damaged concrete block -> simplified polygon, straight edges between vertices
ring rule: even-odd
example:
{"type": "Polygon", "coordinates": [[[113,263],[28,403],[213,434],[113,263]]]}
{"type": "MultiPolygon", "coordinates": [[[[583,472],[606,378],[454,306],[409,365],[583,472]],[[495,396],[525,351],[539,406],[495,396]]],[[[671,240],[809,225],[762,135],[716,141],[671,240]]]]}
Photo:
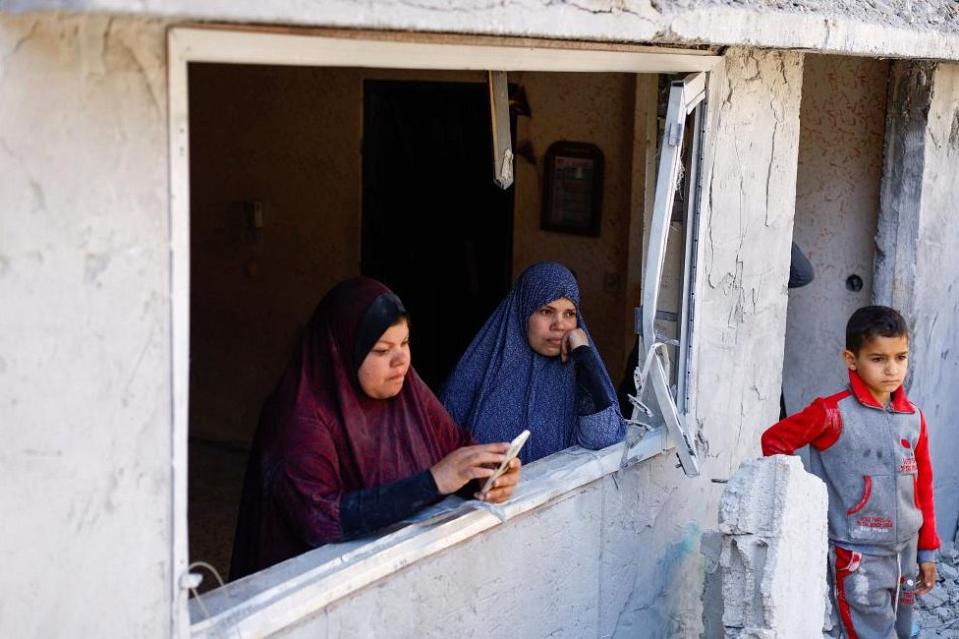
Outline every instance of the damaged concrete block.
{"type": "Polygon", "coordinates": [[[721,501],[719,527],[724,536],[720,558],[723,607],[722,621],[726,637],[741,639],[754,637],[805,638],[820,635],[825,614],[827,553],[827,494],[825,486],[819,479],[807,473],[797,457],[779,456],[744,462],[728,484],[721,501]]]}

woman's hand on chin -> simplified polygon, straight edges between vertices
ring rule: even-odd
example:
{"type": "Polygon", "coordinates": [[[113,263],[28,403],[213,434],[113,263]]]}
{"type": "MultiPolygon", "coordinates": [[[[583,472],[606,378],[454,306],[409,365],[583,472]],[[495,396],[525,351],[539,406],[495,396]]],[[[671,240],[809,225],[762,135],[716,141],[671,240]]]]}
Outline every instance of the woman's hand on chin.
{"type": "Polygon", "coordinates": [[[565,363],[569,360],[569,353],[577,347],[590,344],[584,330],[577,328],[565,334],[561,343],[560,353],[562,362],[565,363]]]}

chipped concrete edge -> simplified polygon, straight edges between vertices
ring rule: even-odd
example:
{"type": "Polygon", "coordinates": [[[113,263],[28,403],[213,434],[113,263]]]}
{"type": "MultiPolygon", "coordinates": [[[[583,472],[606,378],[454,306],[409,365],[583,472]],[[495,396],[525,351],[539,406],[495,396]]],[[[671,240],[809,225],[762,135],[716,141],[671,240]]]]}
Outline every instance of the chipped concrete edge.
{"type": "Polygon", "coordinates": [[[757,11],[745,8],[715,7],[660,12],[627,10],[619,4],[596,10],[571,4],[538,6],[502,5],[476,7],[458,6],[447,9],[405,3],[367,7],[348,1],[306,4],[290,1],[263,3],[241,0],[226,3],[219,0],[140,0],[0,0],[0,12],[63,11],[79,13],[110,13],[160,17],[170,19],[358,29],[387,29],[426,32],[632,43],[729,46],[808,50],[826,53],[862,56],[959,60],[959,33],[923,28],[911,29],[829,13],[806,14],[780,11],[757,11]]]}

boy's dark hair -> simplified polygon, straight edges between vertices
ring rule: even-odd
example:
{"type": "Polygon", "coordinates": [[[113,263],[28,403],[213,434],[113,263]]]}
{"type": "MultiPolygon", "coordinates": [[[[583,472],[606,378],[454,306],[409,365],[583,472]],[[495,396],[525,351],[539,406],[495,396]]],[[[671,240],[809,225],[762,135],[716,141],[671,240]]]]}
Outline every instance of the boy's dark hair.
{"type": "Polygon", "coordinates": [[[867,342],[877,336],[886,337],[898,337],[903,336],[909,339],[909,330],[906,321],[898,311],[890,307],[874,305],[862,307],[855,311],[849,319],[846,328],[846,349],[855,354],[867,342]]]}

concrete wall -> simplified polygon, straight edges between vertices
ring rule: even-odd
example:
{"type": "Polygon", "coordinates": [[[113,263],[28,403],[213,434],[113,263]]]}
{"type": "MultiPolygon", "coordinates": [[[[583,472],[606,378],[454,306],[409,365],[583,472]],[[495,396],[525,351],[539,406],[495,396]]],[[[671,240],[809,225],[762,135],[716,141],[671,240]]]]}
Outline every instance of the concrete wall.
{"type": "Polygon", "coordinates": [[[650,494],[651,481],[668,480],[661,458],[633,468],[617,477],[606,477],[543,508],[473,538],[449,550],[419,562],[278,634],[282,637],[355,636],[485,637],[502,634],[520,637],[641,637],[696,636],[683,611],[698,595],[688,592],[689,602],[685,603],[682,565],[695,575],[699,527],[695,524],[673,527],[661,550],[651,529],[669,494],[650,494]]]}
{"type": "Polygon", "coordinates": [[[794,237],[813,265],[817,276],[810,285],[789,291],[784,371],[784,389],[787,413],[799,410],[817,397],[835,393],[849,382],[840,356],[844,346],[845,321],[856,308],[871,303],[876,224],[878,216],[889,63],[885,61],[846,57],[807,55],[804,66],[794,237]],[[846,280],[852,273],[860,276],[864,285],[857,293],[846,288],[846,280]]]}
{"type": "MultiPolygon", "coordinates": [[[[0,488],[0,509],[7,514],[0,550],[3,565],[0,631],[11,636],[168,636],[171,626],[171,542],[169,230],[163,25],[132,19],[0,18],[2,167],[3,235],[0,239],[0,293],[4,302],[0,331],[4,449],[2,466],[18,479],[0,488]]],[[[710,84],[711,109],[697,305],[693,416],[710,446],[702,478],[688,480],[667,456],[650,460],[620,478],[620,491],[609,478],[552,506],[555,517],[531,515],[527,529],[517,522],[497,548],[517,561],[506,567],[468,553],[450,555],[460,574],[475,574],[481,596],[534,597],[541,609],[562,617],[572,635],[591,627],[625,636],[697,636],[701,628],[702,561],[695,552],[701,527],[715,523],[720,487],[708,480],[728,477],[741,460],[758,454],[758,432],[776,416],[786,300],[784,287],[794,202],[802,57],[798,54],[731,49],[710,84]],[[547,567],[536,555],[550,556],[551,545],[563,550],[561,563],[547,567]],[[565,589],[585,577],[589,588],[565,589]],[[597,544],[579,549],[566,539],[597,544]],[[598,530],[596,520],[613,523],[598,530]]],[[[477,616],[476,590],[450,590],[446,565],[423,563],[411,591],[402,573],[369,591],[404,608],[384,607],[374,618],[395,627],[411,618],[410,597],[436,615],[438,599],[448,601],[445,620],[474,619],[484,630],[504,613],[477,616]]],[[[346,601],[341,623],[365,625],[369,608],[346,601]]],[[[513,608],[512,623],[520,624],[528,609],[513,608]]]]}
{"type": "Polygon", "coordinates": [[[693,389],[697,422],[710,443],[710,454],[720,455],[708,465],[712,477],[727,477],[736,469],[735,460],[759,453],[759,435],[776,417],[781,380],[783,335],[785,331],[789,250],[795,202],[802,58],[795,54],[732,49],[727,55],[727,77],[714,79],[710,85],[712,141],[707,150],[708,186],[704,193],[703,216],[704,236],[700,248],[699,267],[701,271],[696,293],[693,389]]]}
{"type": "Polygon", "coordinates": [[[268,3],[255,0],[4,0],[0,6],[8,11],[59,10],[131,13],[247,23],[253,22],[446,33],[478,33],[623,42],[659,42],[805,49],[861,55],[910,57],[959,60],[959,17],[951,0],[884,0],[880,3],[866,3],[853,0],[793,0],[789,3],[766,0],[582,0],[578,2],[544,2],[540,0],[511,0],[497,3],[486,0],[457,0],[439,4],[432,0],[361,2],[357,0],[318,1],[278,0],[268,3]]]}
{"type": "Polygon", "coordinates": [[[911,396],[925,411],[932,443],[932,458],[936,474],[936,494],[939,531],[947,540],[953,538],[959,517],[959,469],[955,462],[959,447],[959,405],[952,390],[959,387],[959,259],[959,229],[955,223],[959,205],[959,64],[939,65],[935,70],[926,138],[925,169],[917,257],[915,297],[910,321],[915,333],[911,396]]]}
{"type": "MultiPolygon", "coordinates": [[[[262,402],[279,378],[299,331],[322,295],[337,281],[360,273],[361,161],[363,82],[367,79],[423,81],[486,82],[483,72],[439,72],[196,64],[191,66],[191,228],[192,234],[191,435],[245,445],[253,435],[262,402]],[[263,202],[265,227],[255,232],[248,227],[241,203],[255,199],[263,202]]],[[[535,262],[550,259],[567,263],[578,273],[585,317],[614,379],[619,379],[629,348],[622,331],[630,201],[635,76],[620,74],[510,73],[510,81],[524,85],[534,116],[518,118],[517,139],[532,142],[536,163],[516,158],[513,275],[535,262]],[[601,238],[540,231],[542,176],[546,148],[557,140],[592,141],[603,150],[606,162],[601,238]]]]}
{"type": "Polygon", "coordinates": [[[0,484],[0,564],[0,635],[9,637],[168,636],[171,629],[171,447],[170,274],[166,115],[165,40],[163,24],[127,19],[0,16],[0,229],[0,464],[5,478],[0,484]]]}
{"type": "Polygon", "coordinates": [[[952,540],[959,515],[959,470],[954,462],[959,445],[959,404],[955,403],[953,390],[959,382],[959,301],[959,262],[954,258],[959,250],[959,231],[954,221],[959,204],[956,170],[959,153],[959,64],[896,63],[891,78],[889,117],[887,121],[887,151],[877,243],[882,257],[876,265],[876,303],[890,304],[902,310],[914,333],[911,345],[910,398],[924,410],[929,429],[935,477],[938,530],[945,539],[952,540]]]}

